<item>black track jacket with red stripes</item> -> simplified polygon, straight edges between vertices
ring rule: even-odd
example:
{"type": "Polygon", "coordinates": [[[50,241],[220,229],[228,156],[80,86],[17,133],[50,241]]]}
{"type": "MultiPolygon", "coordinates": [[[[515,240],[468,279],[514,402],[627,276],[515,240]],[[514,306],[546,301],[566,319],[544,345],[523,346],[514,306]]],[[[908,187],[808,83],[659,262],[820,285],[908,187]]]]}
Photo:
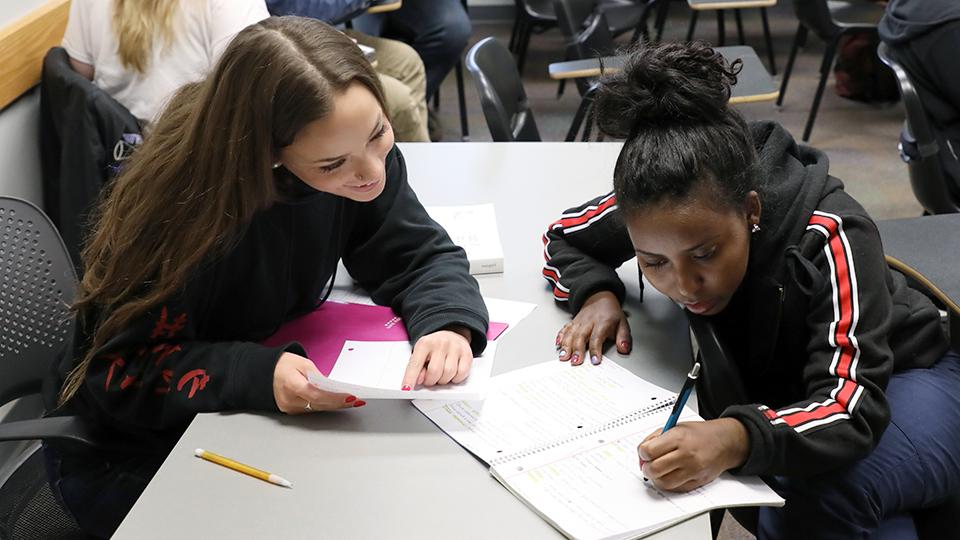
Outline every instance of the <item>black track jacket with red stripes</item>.
{"type": "MultiPolygon", "coordinates": [[[[278,411],[273,392],[273,376],[277,359],[285,351],[306,355],[297,342],[271,348],[259,344],[286,321],[314,310],[341,259],[352,277],[380,304],[389,305],[402,316],[412,342],[424,335],[455,324],[471,329],[473,352],[480,353],[486,345],[487,311],[475,279],[469,275],[466,255],[428,215],[407,182],[404,158],[396,147],[386,157],[385,190],[374,201],[362,203],[314,190],[281,169],[287,197],[257,214],[229,252],[196,270],[181,292],[143,314],[96,352],[79,393],[68,403],[65,412],[81,414],[96,431],[104,447],[116,446],[121,452],[165,453],[174,444],[197,412],[239,410],[278,411]]],[[[57,390],[68,372],[87,351],[91,328],[80,319],[51,386],[57,390]]],[[[96,314],[87,314],[86,321],[96,321],[96,314]]],[[[47,392],[48,405],[56,400],[47,392]]]]}
{"type": "MultiPolygon", "coordinates": [[[[842,182],[828,175],[828,160],[822,152],[797,144],[778,123],[752,123],[751,130],[760,158],[762,189],[761,230],[752,236],[747,275],[725,311],[709,319],[730,351],[747,394],[740,403],[711,404],[711,408],[743,422],[750,435],[749,457],[737,471],[745,474],[814,475],[846,465],[869,454],[889,422],[889,411],[883,392],[892,371],[933,365],[948,348],[936,308],[925,296],[907,287],[904,278],[886,267],[878,230],[866,211],[843,190],[842,182]]],[[[550,282],[556,300],[576,313],[591,294],[605,289],[623,299],[624,287],[613,269],[635,256],[614,196],[610,193],[564,213],[544,234],[544,277],[550,282]]]]}

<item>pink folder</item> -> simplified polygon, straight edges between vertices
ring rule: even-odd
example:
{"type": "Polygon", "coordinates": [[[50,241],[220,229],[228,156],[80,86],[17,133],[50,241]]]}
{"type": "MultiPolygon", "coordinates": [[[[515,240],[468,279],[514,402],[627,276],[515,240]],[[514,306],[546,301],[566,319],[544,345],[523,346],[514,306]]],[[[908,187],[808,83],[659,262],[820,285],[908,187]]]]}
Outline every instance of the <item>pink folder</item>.
{"type": "MultiPolygon", "coordinates": [[[[308,356],[324,376],[329,376],[346,341],[398,341],[407,342],[409,337],[401,319],[389,307],[327,301],[313,312],[283,324],[278,331],[262,343],[267,346],[279,346],[295,340],[305,348],[308,356]]],[[[488,340],[496,340],[508,326],[504,323],[490,322],[487,334],[488,340]]]]}

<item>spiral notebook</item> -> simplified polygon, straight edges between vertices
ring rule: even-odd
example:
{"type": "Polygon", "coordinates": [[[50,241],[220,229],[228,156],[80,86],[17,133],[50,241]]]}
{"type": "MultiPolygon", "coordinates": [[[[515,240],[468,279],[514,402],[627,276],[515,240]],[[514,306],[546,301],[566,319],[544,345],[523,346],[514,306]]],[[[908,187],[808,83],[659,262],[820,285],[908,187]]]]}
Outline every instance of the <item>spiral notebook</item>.
{"type": "MultiPolygon", "coordinates": [[[[491,474],[516,496],[567,537],[587,539],[639,538],[712,509],[737,506],[782,506],[783,500],[757,477],[734,477],[725,473],[712,483],[686,494],[663,492],[642,478],[636,448],[647,435],[662,428],[677,396],[636,376],[607,358],[599,366],[583,365],[576,367],[554,360],[494,377],[485,401],[413,401],[416,407],[454,440],[489,465],[491,474]]],[[[680,422],[703,420],[691,410],[684,409],[680,422]]]]}

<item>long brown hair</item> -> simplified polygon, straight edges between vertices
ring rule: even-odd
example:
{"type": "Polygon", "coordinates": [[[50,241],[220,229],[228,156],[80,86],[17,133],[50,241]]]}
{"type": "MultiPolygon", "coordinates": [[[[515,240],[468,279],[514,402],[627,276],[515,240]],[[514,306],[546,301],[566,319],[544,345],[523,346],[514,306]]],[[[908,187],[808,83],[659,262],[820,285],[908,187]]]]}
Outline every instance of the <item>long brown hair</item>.
{"type": "Polygon", "coordinates": [[[148,60],[158,37],[162,39],[164,44],[169,44],[173,36],[174,16],[182,0],[113,0],[113,29],[118,41],[118,54],[124,67],[143,73],[147,69],[148,60]]]}
{"type": "Polygon", "coordinates": [[[175,294],[202,263],[227,251],[257,211],[270,207],[278,197],[272,165],[280,149],[291,144],[300,129],[331,111],[334,97],[356,81],[369,89],[384,108],[384,100],[378,77],[357,46],[340,31],[313,19],[294,17],[269,18],[241,31],[227,48],[211,75],[201,82],[184,86],[174,97],[100,205],[95,229],[83,251],[85,271],[74,307],[81,317],[97,312],[95,329],[82,359],[69,374],[60,393],[61,405],[76,393],[97,350],[138,316],[175,294]]]}

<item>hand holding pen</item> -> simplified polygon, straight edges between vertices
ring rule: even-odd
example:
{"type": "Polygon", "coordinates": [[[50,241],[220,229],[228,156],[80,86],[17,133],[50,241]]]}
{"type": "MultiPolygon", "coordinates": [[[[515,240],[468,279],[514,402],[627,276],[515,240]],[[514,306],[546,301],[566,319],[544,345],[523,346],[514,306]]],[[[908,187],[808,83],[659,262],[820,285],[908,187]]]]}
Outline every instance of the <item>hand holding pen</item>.
{"type": "Polygon", "coordinates": [[[670,491],[686,492],[711,482],[724,471],[741,465],[746,459],[749,449],[749,437],[743,424],[738,420],[731,418],[723,418],[715,420],[677,423],[699,374],[700,366],[697,362],[688,375],[682,389],[663,429],[648,436],[638,447],[640,466],[645,478],[650,480],[658,488],[670,491]]]}

